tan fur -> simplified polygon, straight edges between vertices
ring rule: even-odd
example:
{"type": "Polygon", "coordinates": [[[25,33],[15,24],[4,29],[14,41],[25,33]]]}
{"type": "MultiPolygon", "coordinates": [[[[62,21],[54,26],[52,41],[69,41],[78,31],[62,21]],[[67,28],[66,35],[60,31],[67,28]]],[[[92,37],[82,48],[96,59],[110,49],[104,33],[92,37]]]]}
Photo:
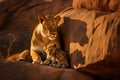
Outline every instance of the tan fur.
{"type": "Polygon", "coordinates": [[[47,17],[42,15],[38,17],[39,19],[39,23],[34,30],[33,33],[31,41],[31,45],[30,52],[33,62],[34,63],[42,64],[42,63],[45,59],[46,58],[46,54],[43,49],[43,47],[51,43],[55,43],[58,49],[60,49],[59,39],[57,30],[58,24],[59,20],[60,22],[60,17],[58,16],[54,18],[55,17],[47,16],[47,17]]]}
{"type": "Polygon", "coordinates": [[[30,53],[29,50],[25,50],[20,53],[17,53],[12,55],[5,60],[8,62],[12,62],[21,60],[25,60],[28,59],[29,53],[30,53]]]}
{"type": "Polygon", "coordinates": [[[44,49],[47,54],[47,58],[45,62],[43,63],[45,64],[49,64],[55,67],[68,67],[69,66],[67,58],[67,54],[66,56],[67,53],[57,48],[56,49],[56,44],[50,44],[45,47],[44,48],[44,49]]]}

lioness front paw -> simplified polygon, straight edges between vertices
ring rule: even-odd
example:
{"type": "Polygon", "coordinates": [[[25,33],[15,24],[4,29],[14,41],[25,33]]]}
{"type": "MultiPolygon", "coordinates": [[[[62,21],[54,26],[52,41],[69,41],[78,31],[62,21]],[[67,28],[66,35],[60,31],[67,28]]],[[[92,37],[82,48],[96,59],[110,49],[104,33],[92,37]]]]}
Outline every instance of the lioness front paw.
{"type": "Polygon", "coordinates": [[[42,64],[42,62],[34,61],[33,60],[32,64],[42,64]]]}
{"type": "Polygon", "coordinates": [[[61,68],[66,68],[70,65],[63,64],[62,63],[61,68]]]}
{"type": "Polygon", "coordinates": [[[25,59],[23,58],[19,58],[15,61],[25,61],[25,59]]]}

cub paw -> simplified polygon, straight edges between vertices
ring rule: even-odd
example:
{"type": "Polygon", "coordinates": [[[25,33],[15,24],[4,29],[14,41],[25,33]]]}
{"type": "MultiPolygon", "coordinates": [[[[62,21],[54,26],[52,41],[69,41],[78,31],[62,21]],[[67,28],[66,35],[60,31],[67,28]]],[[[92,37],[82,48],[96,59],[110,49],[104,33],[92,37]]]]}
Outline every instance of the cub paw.
{"type": "Polygon", "coordinates": [[[66,68],[70,65],[63,64],[62,63],[61,68],[66,68]]]}
{"type": "Polygon", "coordinates": [[[52,63],[51,62],[50,60],[45,60],[42,64],[48,65],[52,63]]]}
{"type": "Polygon", "coordinates": [[[61,68],[61,64],[52,64],[51,66],[59,68],[61,68]]]}
{"type": "Polygon", "coordinates": [[[51,65],[54,67],[61,68],[67,68],[69,65],[59,63],[51,65]]]}

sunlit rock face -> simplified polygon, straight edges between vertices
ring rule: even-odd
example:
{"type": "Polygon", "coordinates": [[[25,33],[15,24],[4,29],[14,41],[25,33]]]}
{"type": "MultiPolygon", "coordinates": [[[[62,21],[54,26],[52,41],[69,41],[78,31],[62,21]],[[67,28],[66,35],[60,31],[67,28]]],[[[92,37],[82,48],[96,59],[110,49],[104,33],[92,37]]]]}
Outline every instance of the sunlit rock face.
{"type": "Polygon", "coordinates": [[[76,8],[83,8],[96,10],[109,11],[120,11],[120,0],[73,0],[73,7],[76,8]]]}
{"type": "Polygon", "coordinates": [[[71,65],[74,69],[79,69],[77,70],[85,72],[94,76],[98,79],[103,80],[109,80],[120,79],[119,77],[120,75],[120,68],[119,70],[120,64],[120,58],[119,60],[120,54],[120,49],[119,51],[120,45],[120,21],[120,15],[119,8],[120,3],[119,0],[73,0],[73,8],[69,8],[69,9],[58,14],[59,15],[62,17],[62,20],[60,24],[60,32],[62,41],[64,45],[64,50],[68,52],[69,57],[71,65]]]}
{"type": "Polygon", "coordinates": [[[102,60],[105,59],[106,56],[116,54],[115,51],[116,53],[119,49],[120,45],[119,40],[120,40],[120,36],[119,32],[120,32],[119,28],[120,24],[120,13],[118,12],[108,12],[96,10],[91,10],[85,9],[81,8],[83,9],[71,9],[65,12],[60,13],[59,15],[62,17],[63,17],[64,21],[63,22],[65,23],[61,23],[61,29],[60,29],[65,49],[69,54],[71,63],[71,66],[75,68],[78,68],[87,66],[89,64],[97,62],[102,60]]]}

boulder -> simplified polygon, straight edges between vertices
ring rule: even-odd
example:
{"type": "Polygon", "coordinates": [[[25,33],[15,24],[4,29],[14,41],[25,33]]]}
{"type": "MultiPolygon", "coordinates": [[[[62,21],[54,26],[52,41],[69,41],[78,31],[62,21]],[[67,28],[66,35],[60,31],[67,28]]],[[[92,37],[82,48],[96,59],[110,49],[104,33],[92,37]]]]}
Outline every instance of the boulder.
{"type": "Polygon", "coordinates": [[[120,0],[73,0],[73,7],[76,8],[81,8],[92,9],[96,10],[109,11],[120,11],[120,7],[119,3],[120,5],[120,0]]]}
{"type": "Polygon", "coordinates": [[[69,10],[62,12],[59,15],[63,18],[60,24],[60,32],[62,41],[64,45],[64,50],[68,52],[70,59],[71,66],[74,68],[79,68],[87,66],[88,64],[95,63],[104,59],[108,56],[115,55],[113,54],[120,55],[115,53],[118,51],[119,51],[120,45],[120,27],[119,29],[120,23],[120,13],[118,12],[112,12],[114,13],[100,11],[98,10],[78,9],[69,9],[69,10]]]}
{"type": "Polygon", "coordinates": [[[83,72],[92,76],[97,80],[119,80],[120,72],[120,68],[119,70],[120,64],[120,58],[119,60],[120,54],[120,49],[119,51],[120,45],[120,27],[119,29],[120,23],[120,12],[116,11],[116,12],[103,11],[97,10],[93,10],[82,8],[78,9],[72,8],[70,8],[58,14],[59,15],[63,18],[62,19],[59,25],[60,25],[59,30],[64,49],[68,54],[71,65],[72,68],[76,69],[81,72],[83,72]]]}
{"type": "Polygon", "coordinates": [[[75,71],[77,70],[61,68],[60,70],[60,68],[56,68],[48,66],[40,65],[22,62],[10,62],[8,63],[0,63],[0,80],[67,80],[65,79],[72,80],[94,80],[93,78],[81,72],[75,71]]]}

